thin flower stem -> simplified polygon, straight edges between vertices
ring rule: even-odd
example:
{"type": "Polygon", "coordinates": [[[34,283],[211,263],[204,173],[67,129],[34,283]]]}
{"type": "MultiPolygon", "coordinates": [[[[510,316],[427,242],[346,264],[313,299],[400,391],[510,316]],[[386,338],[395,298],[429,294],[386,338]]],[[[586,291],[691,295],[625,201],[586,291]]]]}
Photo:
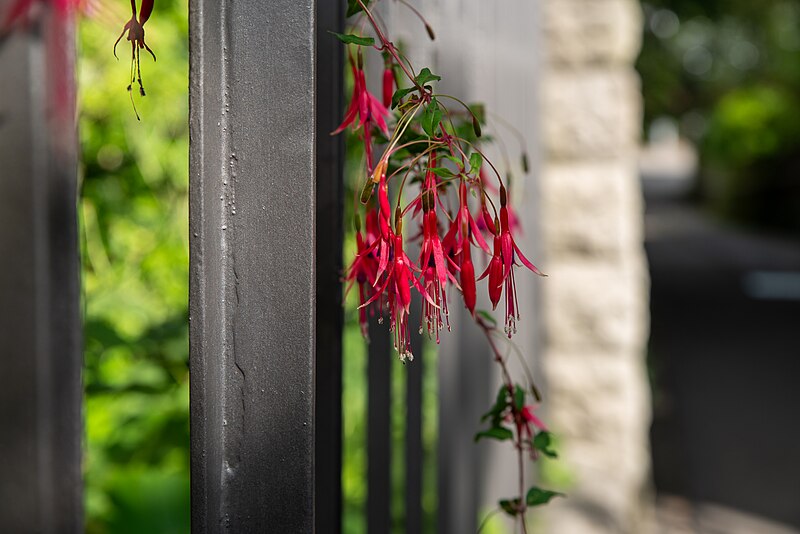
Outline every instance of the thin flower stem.
{"type": "Polygon", "coordinates": [[[360,6],[372,25],[378,37],[382,44],[383,45],[377,49],[380,51],[385,49],[390,53],[409,79],[420,92],[421,96],[424,98],[428,93],[416,80],[415,78],[401,59],[394,45],[386,36],[380,28],[372,13],[366,6],[362,0],[357,0],[360,6]]]}

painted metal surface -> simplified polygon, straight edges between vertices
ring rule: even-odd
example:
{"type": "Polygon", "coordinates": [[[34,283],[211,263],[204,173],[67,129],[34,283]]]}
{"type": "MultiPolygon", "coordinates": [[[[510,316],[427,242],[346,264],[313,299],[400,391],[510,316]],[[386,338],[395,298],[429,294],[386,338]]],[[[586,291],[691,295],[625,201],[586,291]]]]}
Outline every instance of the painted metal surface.
{"type": "Polygon", "coordinates": [[[190,335],[192,443],[192,532],[311,532],[314,527],[314,386],[316,294],[315,230],[316,216],[316,3],[312,0],[277,0],[267,3],[257,0],[193,0],[190,5],[190,263],[190,335]]]}
{"type": "Polygon", "coordinates": [[[315,496],[315,518],[316,532],[322,534],[336,534],[341,531],[342,492],[341,487],[342,445],[342,338],[343,316],[341,278],[342,274],[344,185],[342,176],[344,155],[343,136],[330,136],[339,124],[343,115],[344,96],[343,92],[344,50],[340,43],[329,31],[344,32],[344,2],[324,1],[317,4],[317,182],[316,186],[317,232],[316,252],[317,258],[317,310],[315,392],[315,496]]]}
{"type": "MultiPolygon", "coordinates": [[[[68,17],[54,18],[46,8],[38,13],[27,28],[18,28],[0,43],[0,240],[0,447],[0,532],[73,533],[83,532],[81,466],[81,370],[82,362],[79,303],[79,260],[77,230],[77,149],[74,115],[74,70],[73,26],[68,17]]],[[[0,1],[1,13],[7,4],[0,1]]]]}

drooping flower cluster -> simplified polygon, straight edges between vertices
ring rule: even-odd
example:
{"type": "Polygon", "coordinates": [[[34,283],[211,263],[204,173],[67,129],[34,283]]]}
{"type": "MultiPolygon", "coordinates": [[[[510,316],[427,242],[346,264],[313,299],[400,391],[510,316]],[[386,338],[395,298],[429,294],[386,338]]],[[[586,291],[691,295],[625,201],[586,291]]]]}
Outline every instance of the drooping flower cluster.
{"type": "MultiPolygon", "coordinates": [[[[362,192],[354,204],[356,253],[346,273],[347,291],[358,288],[358,314],[362,332],[367,338],[369,321],[387,322],[401,361],[412,361],[411,328],[438,342],[443,331],[450,329],[449,311],[455,300],[460,300],[486,336],[495,361],[500,365],[504,382],[493,408],[483,418],[491,425],[475,437],[513,441],[521,465],[525,451],[534,459],[540,454],[556,456],[550,445],[550,435],[527,399],[529,395],[541,400],[530,375],[527,388],[514,383],[504,356],[496,344],[495,337],[513,338],[520,318],[516,276],[519,266],[541,275],[518,246],[519,220],[510,203],[510,184],[485,157],[482,147],[482,106],[468,106],[455,97],[436,93],[433,87],[441,79],[426,67],[416,72],[388,38],[368,7],[370,0],[349,0],[349,15],[361,16],[360,34],[335,34],[343,43],[357,47],[347,49],[353,90],[343,121],[334,134],[350,129],[363,146],[364,160],[357,187],[362,192]],[[384,62],[381,99],[368,90],[362,49],[382,52],[384,62]],[[503,301],[503,331],[501,335],[491,314],[476,308],[483,291],[494,309],[503,301]],[[420,324],[409,324],[411,306],[421,306],[420,324]],[[376,37],[362,35],[367,23],[376,37]]],[[[519,475],[519,497],[499,502],[500,508],[523,523],[527,507],[540,505],[560,494],[534,487],[524,494],[522,470],[519,475]]],[[[527,158],[522,153],[523,171],[527,169],[527,158]]],[[[426,30],[433,40],[433,31],[425,21],[426,30]]]]}
{"type": "MultiPolygon", "coordinates": [[[[521,264],[537,274],[542,274],[523,254],[514,238],[515,225],[508,199],[507,188],[498,172],[492,185],[484,169],[483,154],[479,148],[480,118],[474,110],[466,106],[455,111],[440,103],[430,84],[440,79],[427,68],[408,78],[410,87],[393,92],[396,85],[394,72],[407,70],[407,66],[399,57],[393,58],[394,47],[384,44],[383,99],[379,99],[368,90],[361,49],[348,55],[354,89],[343,122],[333,134],[351,128],[363,143],[365,158],[361,203],[355,213],[365,210],[366,231],[357,230],[357,253],[346,275],[350,286],[357,285],[360,303],[359,314],[362,330],[366,336],[368,318],[386,315],[401,359],[412,359],[408,322],[412,291],[421,294],[422,320],[419,329],[438,341],[443,330],[450,328],[448,317],[448,293],[458,292],[472,316],[476,313],[478,282],[487,279],[486,291],[494,309],[503,300],[505,304],[505,332],[509,338],[516,332],[519,310],[516,288],[515,267],[521,264]],[[419,248],[413,261],[406,252],[407,247],[419,248]],[[403,226],[419,231],[402,233],[403,226]],[[483,273],[476,278],[476,263],[483,273]],[[494,246],[491,250],[486,240],[491,240],[494,246]]],[[[366,38],[340,35],[347,42],[364,44],[366,38]]]]}

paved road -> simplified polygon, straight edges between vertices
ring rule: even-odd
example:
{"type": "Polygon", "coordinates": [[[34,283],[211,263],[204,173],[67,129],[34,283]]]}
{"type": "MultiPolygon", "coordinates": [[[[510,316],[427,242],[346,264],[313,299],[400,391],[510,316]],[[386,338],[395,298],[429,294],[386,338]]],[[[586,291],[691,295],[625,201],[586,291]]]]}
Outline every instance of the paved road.
{"type": "Polygon", "coordinates": [[[772,299],[799,292],[800,242],[762,236],[725,226],[683,203],[648,199],[647,247],[652,279],[652,328],[650,353],[655,383],[655,412],[652,432],[655,480],[659,492],[685,496],[692,501],[718,503],[800,528],[800,299],[772,299]]]}

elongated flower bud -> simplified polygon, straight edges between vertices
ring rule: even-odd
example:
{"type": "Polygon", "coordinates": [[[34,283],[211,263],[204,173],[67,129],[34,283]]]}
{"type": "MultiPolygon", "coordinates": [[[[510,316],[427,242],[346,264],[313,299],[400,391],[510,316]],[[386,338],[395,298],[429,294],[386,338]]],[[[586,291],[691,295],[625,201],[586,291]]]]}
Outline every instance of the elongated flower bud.
{"type": "Polygon", "coordinates": [[[384,70],[383,77],[383,105],[388,108],[390,106],[391,106],[394,87],[394,73],[392,68],[389,66],[384,70]]]}

